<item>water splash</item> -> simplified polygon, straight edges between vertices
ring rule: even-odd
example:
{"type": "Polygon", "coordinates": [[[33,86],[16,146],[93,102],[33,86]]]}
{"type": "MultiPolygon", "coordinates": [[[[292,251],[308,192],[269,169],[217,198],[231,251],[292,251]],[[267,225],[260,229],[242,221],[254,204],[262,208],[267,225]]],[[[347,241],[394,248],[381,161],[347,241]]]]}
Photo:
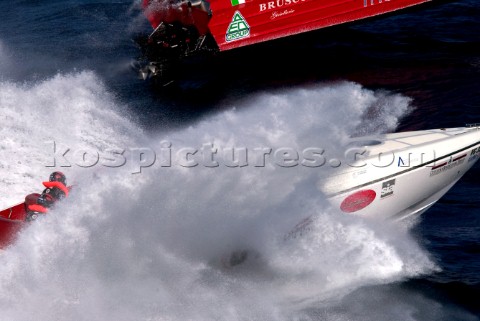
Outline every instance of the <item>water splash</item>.
{"type": "MultiPolygon", "coordinates": [[[[75,179],[77,186],[68,199],[22,232],[16,243],[0,255],[0,307],[4,318],[22,321],[34,318],[54,320],[253,320],[322,319],[308,312],[312,307],[328,306],[363,286],[387,283],[429,272],[433,267],[427,255],[409,235],[407,230],[336,213],[315,186],[320,177],[315,169],[302,167],[284,168],[270,164],[264,167],[162,167],[156,164],[133,176],[128,169],[68,168],[67,175],[75,179]],[[295,240],[285,241],[282,236],[302,219],[312,215],[318,217],[308,234],[295,240]],[[233,251],[246,249],[253,253],[247,264],[229,269],[222,268],[221,259],[233,251]]],[[[410,100],[402,96],[370,91],[357,84],[344,82],[282,92],[265,93],[240,102],[230,110],[175,132],[144,134],[93,73],[83,72],[78,74],[60,75],[38,83],[21,85],[7,82],[0,83],[2,116],[8,120],[1,130],[2,174],[3,202],[7,205],[29,192],[25,188],[38,183],[48,172],[44,165],[49,152],[37,147],[45,140],[58,139],[72,147],[100,149],[111,147],[147,146],[157,150],[165,139],[177,146],[199,147],[206,142],[219,147],[238,146],[255,147],[260,146],[301,148],[312,145],[335,151],[352,135],[392,130],[409,109],[410,100]]]]}

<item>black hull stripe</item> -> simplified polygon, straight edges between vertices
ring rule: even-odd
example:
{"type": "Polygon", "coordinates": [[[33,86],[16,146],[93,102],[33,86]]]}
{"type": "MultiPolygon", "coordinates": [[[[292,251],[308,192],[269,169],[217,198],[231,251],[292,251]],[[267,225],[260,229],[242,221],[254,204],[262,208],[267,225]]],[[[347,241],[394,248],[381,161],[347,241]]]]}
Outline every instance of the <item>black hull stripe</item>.
{"type": "MultiPolygon", "coordinates": [[[[453,152],[437,158],[433,160],[413,167],[397,173],[386,176],[382,178],[378,179],[359,185],[339,192],[331,194],[327,194],[327,197],[332,197],[346,193],[357,189],[386,180],[387,180],[392,178],[409,172],[436,162],[446,157],[452,156],[457,153],[462,152],[475,146],[480,144],[480,141],[478,141],[475,143],[453,152]]],[[[457,158],[459,159],[467,156],[466,154],[461,157],[457,158]]]]}

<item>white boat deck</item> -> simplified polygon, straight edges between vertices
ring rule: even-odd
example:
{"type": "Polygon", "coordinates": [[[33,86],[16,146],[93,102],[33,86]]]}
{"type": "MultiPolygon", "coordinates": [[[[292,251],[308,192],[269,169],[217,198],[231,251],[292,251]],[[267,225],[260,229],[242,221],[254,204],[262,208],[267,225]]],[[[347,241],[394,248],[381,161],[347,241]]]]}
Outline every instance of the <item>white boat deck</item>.
{"type": "Polygon", "coordinates": [[[359,147],[365,147],[369,155],[377,155],[381,153],[385,153],[394,151],[398,151],[415,146],[419,146],[423,144],[429,144],[453,137],[454,136],[473,130],[479,130],[478,126],[474,128],[468,128],[463,127],[459,128],[439,129],[414,132],[404,132],[381,135],[376,136],[362,137],[359,141],[354,140],[353,145],[359,147]]]}
{"type": "Polygon", "coordinates": [[[465,157],[469,148],[479,144],[480,140],[480,127],[463,127],[459,128],[439,129],[388,134],[364,137],[353,139],[348,149],[359,149],[354,162],[338,168],[336,170],[327,172],[318,183],[319,188],[329,196],[347,190],[372,182],[393,177],[398,175],[449,157],[450,159],[461,156],[465,157]]]}

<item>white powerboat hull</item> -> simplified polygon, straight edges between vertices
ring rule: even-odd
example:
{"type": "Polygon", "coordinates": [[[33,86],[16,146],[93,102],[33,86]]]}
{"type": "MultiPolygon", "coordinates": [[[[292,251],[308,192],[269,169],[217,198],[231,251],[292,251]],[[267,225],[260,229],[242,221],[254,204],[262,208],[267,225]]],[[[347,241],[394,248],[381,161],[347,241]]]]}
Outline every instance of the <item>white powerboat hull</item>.
{"type": "Polygon", "coordinates": [[[327,195],[334,207],[343,212],[366,217],[389,218],[400,219],[415,214],[421,214],[437,201],[474,165],[480,156],[480,128],[476,125],[468,127],[430,130],[388,134],[363,138],[355,140],[358,153],[363,152],[363,157],[345,168],[340,169],[334,174],[323,180],[319,184],[319,189],[327,195]]]}
{"type": "MultiPolygon", "coordinates": [[[[347,215],[355,215],[366,218],[400,220],[413,215],[419,215],[424,212],[436,202],[473,166],[480,157],[480,124],[467,127],[418,131],[388,134],[358,138],[352,141],[351,147],[346,154],[362,155],[345,166],[345,159],[341,165],[327,173],[318,182],[318,189],[325,194],[333,207],[347,215]]],[[[248,257],[258,257],[258,252],[249,250],[241,250],[225,255],[221,260],[222,266],[228,268],[244,263],[248,257]]],[[[317,217],[311,216],[302,220],[284,235],[285,241],[297,238],[310,231],[310,227],[317,217]]]]}

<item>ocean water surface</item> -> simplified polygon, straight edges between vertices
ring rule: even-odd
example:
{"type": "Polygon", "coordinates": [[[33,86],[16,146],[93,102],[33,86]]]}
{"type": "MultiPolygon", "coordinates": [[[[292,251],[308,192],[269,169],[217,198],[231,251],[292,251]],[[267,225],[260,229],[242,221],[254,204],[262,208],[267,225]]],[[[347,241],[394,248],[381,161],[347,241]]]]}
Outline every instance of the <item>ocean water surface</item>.
{"type": "MultiPolygon", "coordinates": [[[[16,243],[0,254],[0,303],[2,320],[399,320],[479,320],[480,274],[480,184],[480,167],[476,165],[434,206],[421,216],[399,224],[369,222],[336,214],[315,188],[316,175],[307,169],[251,168],[184,168],[152,166],[132,175],[137,169],[129,160],[139,156],[131,151],[126,166],[115,168],[76,166],[62,169],[78,188],[47,217],[23,231],[16,243]],[[321,213],[309,237],[289,245],[280,241],[282,234],[301,218],[321,213]],[[255,263],[238,270],[221,268],[226,253],[250,247],[261,253],[255,263]]],[[[0,14],[0,129],[1,209],[20,202],[26,194],[38,191],[51,170],[52,140],[61,148],[74,151],[137,148],[165,149],[165,144],[200,147],[208,141],[224,146],[303,146],[313,144],[331,148],[351,135],[459,126],[480,121],[480,2],[472,0],[440,1],[385,17],[314,32],[233,51],[208,59],[188,61],[180,68],[174,84],[166,89],[138,79],[130,66],[141,54],[131,39],[150,30],[135,1],[28,1],[3,2],[0,14]]]]}

